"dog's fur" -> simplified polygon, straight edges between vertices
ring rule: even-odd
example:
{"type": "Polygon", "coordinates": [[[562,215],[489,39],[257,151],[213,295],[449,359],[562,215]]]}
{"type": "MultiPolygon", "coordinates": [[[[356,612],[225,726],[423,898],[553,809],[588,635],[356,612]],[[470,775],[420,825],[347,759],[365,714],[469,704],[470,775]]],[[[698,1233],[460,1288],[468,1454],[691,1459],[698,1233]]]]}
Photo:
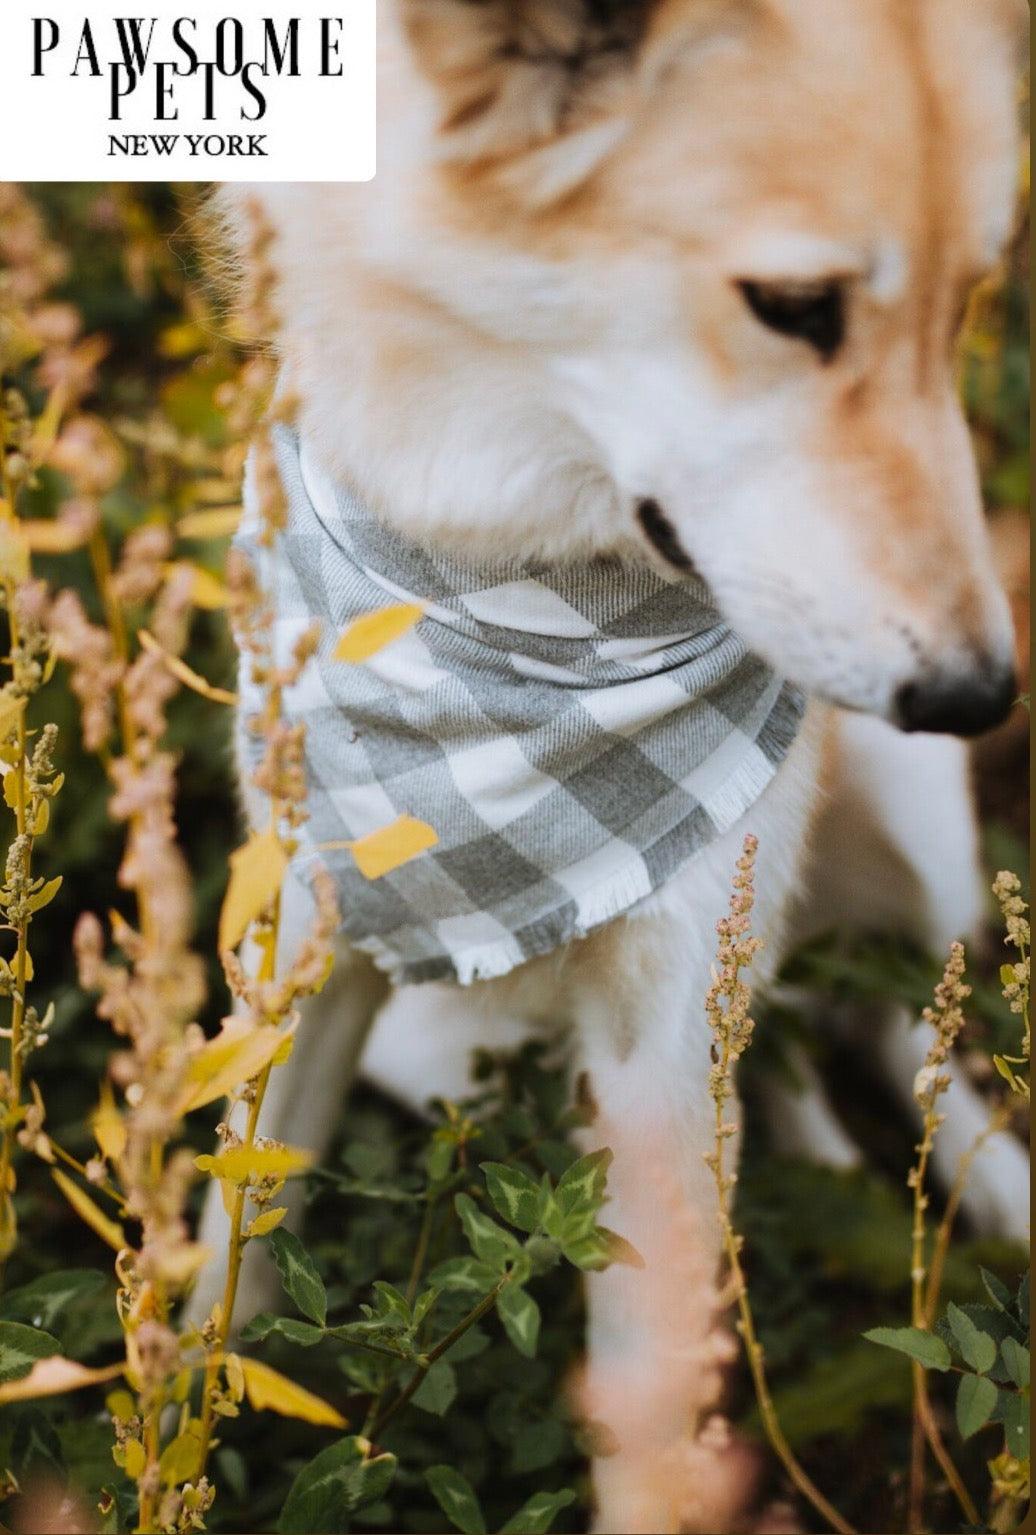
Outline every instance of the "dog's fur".
{"type": "MultiPolygon", "coordinates": [[[[953,343],[968,288],[996,258],[1011,228],[1016,156],[1014,81],[1022,7],[1008,0],[394,0],[380,9],[379,172],[367,186],[254,188],[273,229],[285,388],[298,398],[298,427],[330,472],[346,475],[380,516],[432,544],[562,561],[608,550],[632,560],[693,559],[728,619],[762,656],[816,697],[783,768],[747,818],[629,916],[497,983],[399,992],[380,1016],[365,1057],[371,1075],[411,1100],[462,1092],[470,1046],[568,1022],[598,1112],[589,1141],[615,1150],[608,1222],[635,1243],[647,1265],[591,1276],[585,1409],[618,1431],[618,1451],[595,1465],[598,1529],[620,1531],[717,1527],[723,1472],[696,1430],[716,1391],[709,1296],[718,1254],[710,1149],[709,1044],[702,1011],[715,933],[744,831],[759,835],[755,927],[767,940],[764,974],[779,960],[783,938],[837,919],[900,926],[937,948],[979,924],[981,893],[964,747],[948,737],[897,735],[920,695],[950,729],[958,699],[1003,685],[1013,637],[983,525],[974,463],[953,380],[953,343]],[[766,328],[746,301],[743,283],[799,288],[837,281],[845,302],[845,341],[830,353],[766,328]],[[650,497],[665,513],[668,541],[648,538],[636,510],[650,497]]],[[[290,1067],[273,1074],[263,1130],[323,1147],[385,986],[366,960],[343,953],[334,982],[310,1007],[290,1067]]],[[[1020,1146],[1000,1136],[976,1166],[972,1214],[1016,1231],[1026,1172],[1020,1146]]],[[[796,1100],[775,1092],[784,1144],[845,1163],[854,1152],[815,1090],[796,1100]]],[[[875,1033],[874,1047],[908,1095],[920,1037],[894,1018],[875,1033]]],[[[244,224],[242,189],[228,189],[220,206],[230,231],[244,224]]],[[[961,1081],[955,1111],[965,1131],[982,1109],[961,1081]]],[[[215,1287],[210,1275],[194,1302],[203,1315],[215,1287]]],[[[284,943],[296,942],[288,889],[284,943]]]]}

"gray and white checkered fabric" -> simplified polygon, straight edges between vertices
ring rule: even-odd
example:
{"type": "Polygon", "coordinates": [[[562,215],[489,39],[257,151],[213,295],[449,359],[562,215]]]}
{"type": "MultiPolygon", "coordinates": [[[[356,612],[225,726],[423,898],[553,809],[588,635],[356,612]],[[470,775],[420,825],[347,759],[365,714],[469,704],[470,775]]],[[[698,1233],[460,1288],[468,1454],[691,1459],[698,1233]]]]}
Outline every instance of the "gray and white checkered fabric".
{"type": "MultiPolygon", "coordinates": [[[[319,652],[284,701],[287,718],[305,722],[310,816],[292,867],[305,883],[314,861],[323,863],[337,880],[345,934],[398,981],[495,977],[631,908],[746,812],[769,782],[795,736],[804,708],[802,696],[753,656],[720,617],[697,579],[666,580],[648,569],[605,558],[566,567],[512,560],[469,565],[416,545],[380,524],[345,486],[331,481],[292,432],[281,429],[277,439],[278,460],[289,507],[288,526],[273,552],[258,547],[254,510],[248,510],[238,539],[275,606],[274,654],[282,662],[314,618],[322,625],[319,652]],[[373,882],[361,876],[349,850],[322,851],[321,844],[361,838],[405,814],[428,822],[439,844],[373,882]],[[331,659],[335,643],[354,618],[402,601],[422,603],[425,614],[414,628],[359,666],[331,659]]],[[[242,678],[243,716],[258,707],[254,689],[242,678]]],[[[245,761],[256,762],[260,745],[243,731],[245,761]]]]}

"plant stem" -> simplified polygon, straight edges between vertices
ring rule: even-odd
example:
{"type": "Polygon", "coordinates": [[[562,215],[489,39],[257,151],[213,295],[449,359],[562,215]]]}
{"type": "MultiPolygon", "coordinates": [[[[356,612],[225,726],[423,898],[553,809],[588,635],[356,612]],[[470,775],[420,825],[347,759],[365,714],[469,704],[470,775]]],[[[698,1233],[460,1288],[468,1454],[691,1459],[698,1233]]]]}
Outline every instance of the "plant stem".
{"type": "MultiPolygon", "coordinates": [[[[245,1243],[242,1235],[247,1195],[247,1178],[236,1190],[231,1214],[227,1272],[215,1342],[208,1352],[204,1380],[199,1457],[196,1478],[204,1474],[210,1452],[214,1413],[214,1393],[230,1334],[245,1243]]],[[[255,1078],[242,1145],[246,1147],[254,1146],[262,1104],[273,1067],[271,1063],[255,1078]]],[[[258,976],[260,983],[273,979],[281,903],[278,897],[274,907],[271,939],[264,949],[258,976]]]]}
{"type": "Polygon", "coordinates": [[[487,1295],[435,1346],[418,1366],[411,1378],[398,1394],[378,1416],[371,1427],[368,1437],[376,1441],[387,1425],[415,1394],[433,1364],[439,1359],[474,1325],[493,1307],[498,1296],[509,1280],[509,1275],[505,1275],[487,1295]]]}
{"type": "MultiPolygon", "coordinates": [[[[716,1152],[711,1164],[716,1184],[724,1249],[734,1282],[739,1316],[739,1331],[742,1337],[766,1437],[797,1489],[839,1535],[855,1535],[854,1527],[845,1520],[818,1489],[794,1454],[783,1432],[773,1403],[765,1373],[763,1349],[757,1337],[744,1273],[740,1259],[740,1243],[729,1214],[729,1184],[723,1174],[723,1151],[726,1140],[724,1133],[722,1101],[716,1101],[716,1152]]],[[[723,1042],[720,1065],[724,1078],[731,1070],[729,1043],[723,1042]]]]}
{"type": "MultiPolygon", "coordinates": [[[[25,993],[27,969],[27,940],[28,920],[27,916],[17,927],[17,945],[14,969],[15,982],[12,998],[9,1054],[10,1076],[10,1105],[0,1150],[0,1194],[8,1194],[23,1091],[24,1061],[22,1046],[22,1028],[25,1012],[25,993]]],[[[25,765],[27,742],[24,707],[19,714],[17,730],[18,760],[15,766],[15,802],[16,836],[25,836],[27,830],[25,765]]],[[[15,605],[15,587],[8,581],[5,588],[12,656],[17,650],[20,640],[15,605]]],[[[31,838],[25,864],[25,881],[31,880],[32,843],[31,838]]],[[[7,1257],[6,1252],[0,1251],[0,1264],[7,1257]]]]}
{"type": "Polygon", "coordinates": [[[981,1516],[950,1456],[946,1449],[932,1410],[927,1387],[927,1380],[924,1369],[915,1362],[915,1406],[925,1437],[957,1500],[967,1523],[974,1527],[982,1527],[981,1516]]]}
{"type": "Polygon", "coordinates": [[[925,1299],[925,1320],[929,1330],[933,1325],[940,1295],[943,1274],[954,1224],[974,1159],[991,1136],[1004,1128],[1010,1117],[1010,1105],[1002,1104],[994,1111],[986,1125],[960,1157],[946,1202],[944,1213],[936,1233],[929,1270],[925,1299]]]}
{"type": "Polygon", "coordinates": [[[429,1247],[438,1200],[432,1199],[427,1202],[420,1229],[405,1293],[408,1304],[412,1305],[415,1298],[429,1247]]]}

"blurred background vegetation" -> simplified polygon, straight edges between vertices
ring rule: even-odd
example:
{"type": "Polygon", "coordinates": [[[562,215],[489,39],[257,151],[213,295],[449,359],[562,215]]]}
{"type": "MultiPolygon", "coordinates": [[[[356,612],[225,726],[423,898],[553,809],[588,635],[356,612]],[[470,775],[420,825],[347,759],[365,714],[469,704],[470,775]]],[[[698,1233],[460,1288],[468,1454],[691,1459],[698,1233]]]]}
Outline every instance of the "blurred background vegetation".
{"type": "MultiPolygon", "coordinates": [[[[784,1428],[813,1475],[861,1530],[902,1529],[902,1476],[909,1434],[909,1371],[900,1357],[862,1341],[861,1330],[908,1314],[910,1128],[860,1057],[834,1041],[808,1043],[836,1101],[868,1155],[867,1171],[837,1173],[781,1160],[754,1108],[767,1073],[782,1070],[782,1041],[803,1034],[801,1021],[786,1010],[762,1020],[744,1073],[749,1125],[737,1206],[751,1288],[784,1428]]],[[[108,346],[88,408],[114,426],[135,466],[103,506],[112,538],[152,518],[172,522],[197,508],[198,466],[225,438],[217,391],[232,367],[232,348],[211,345],[223,322],[202,293],[188,218],[190,188],[50,185],[33,190],[51,233],[73,258],[61,290],[108,346]]],[[[540,1486],[585,1488],[584,1446],[566,1415],[561,1384],[578,1359],[581,1306],[577,1276],[569,1268],[549,1275],[538,1290],[545,1325],[538,1359],[519,1361],[492,1324],[476,1331],[457,1376],[458,1396],[444,1416],[417,1408],[402,1419],[391,1442],[405,1468],[385,1502],[359,1516],[370,1529],[436,1531],[447,1527],[419,1472],[439,1460],[459,1464],[478,1488],[493,1528],[540,1486]]],[[[78,708],[61,681],[39,703],[61,728],[59,764],[68,775],[38,872],[64,874],[64,888],[34,933],[35,966],[57,1008],[50,1044],[34,1061],[55,1136],[78,1156],[91,1154],[87,1124],[112,1038],[75,982],[69,938],[77,914],[116,906],[121,834],[106,817],[104,774],[79,745],[78,708]]],[[[325,1171],[312,1179],[311,1245],[336,1306],[354,1314],[373,1277],[404,1278],[417,1235],[420,1207],[376,1192],[415,1186],[430,1132],[363,1089],[343,1112],[342,1138],[325,1171]]],[[[1028,380],[1027,228],[1022,225],[1004,276],[977,294],[961,368],[986,491],[1020,617],[1027,616],[1028,380]]],[[[229,853],[241,840],[229,754],[229,712],[183,690],[172,707],[172,748],[181,754],[178,823],[195,878],[198,952],[212,957],[206,1027],[214,1029],[228,1002],[216,958],[215,928],[229,853]]],[[[96,1492],[117,1485],[107,1414],[84,1396],[6,1409],[0,1429],[0,1457],[21,1479],[40,1472],[96,1492]]],[[[259,1414],[228,1424],[214,1474],[221,1490],[208,1524],[227,1531],[271,1528],[296,1468],[314,1453],[312,1429],[259,1414]]],[[[788,971],[833,999],[902,997],[920,1012],[942,960],[864,938],[851,947],[829,941],[793,958],[788,971]]],[[[478,1160],[532,1139],[546,1163],[567,1125],[564,1083],[529,1053],[496,1078],[481,1109],[478,1160]]],[[[110,1272],[109,1256],[72,1217],[43,1169],[24,1159],[19,1204],[23,1240],[8,1281],[13,1287],[68,1264],[110,1272]]],[[[1019,719],[985,744],[976,761],[989,868],[1014,867],[1027,883],[1026,729],[1019,719]]],[[[1022,1257],[1002,1244],[972,1240],[964,1230],[945,1279],[948,1299],[977,1298],[977,1263],[1016,1281],[1022,1257]]],[[[67,1312],[62,1323],[77,1358],[93,1360],[120,1337],[108,1283],[67,1312]]],[[[234,687],[234,654],[221,610],[198,612],[186,660],[209,680],[234,687]]],[[[264,1356],[339,1397],[353,1360],[271,1339],[264,1356]]],[[[987,977],[978,976],[968,1048],[987,1054],[1006,1045],[1011,1022],[996,988],[992,947],[987,977]]],[[[85,553],[39,560],[40,574],[93,600],[85,553]]],[[[185,546],[189,557],[219,577],[226,541],[196,539],[185,546]]],[[[732,1384],[731,1415],[754,1433],[751,1391],[742,1370],[732,1384]]],[[[58,484],[45,472],[28,511],[44,515],[55,506],[58,484]]],[[[975,1466],[997,1451],[981,1433],[962,1453],[975,1466]]],[[[586,1527],[583,1497],[559,1516],[560,1529],[586,1527]]]]}

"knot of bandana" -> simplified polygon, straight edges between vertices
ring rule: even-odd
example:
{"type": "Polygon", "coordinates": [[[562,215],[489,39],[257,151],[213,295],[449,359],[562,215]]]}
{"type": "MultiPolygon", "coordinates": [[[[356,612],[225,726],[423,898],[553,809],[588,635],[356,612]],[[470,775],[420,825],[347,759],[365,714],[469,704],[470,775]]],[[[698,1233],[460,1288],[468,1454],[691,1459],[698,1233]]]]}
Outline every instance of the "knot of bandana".
{"type": "MultiPolygon", "coordinates": [[[[639,902],[746,812],[772,778],[794,739],[805,705],[801,694],[753,656],[717,612],[703,583],[606,558],[555,566],[515,560],[467,563],[411,542],[379,522],[346,486],[330,479],[291,430],[277,429],[277,458],[288,507],[288,526],[271,551],[259,546],[254,509],[248,510],[236,543],[252,561],[274,609],[273,658],[285,664],[299,635],[316,620],[322,629],[318,653],[283,699],[286,719],[305,724],[309,814],[292,867],[304,882],[315,861],[329,868],[338,886],[345,934],[398,981],[492,978],[589,931],[639,902]],[[411,609],[388,642],[344,649],[359,659],[336,659],[340,639],[360,618],[405,605],[411,609]],[[387,831],[419,823],[416,839],[387,831]]],[[[256,765],[262,745],[244,729],[240,745],[246,764],[256,765]]],[[[242,719],[260,706],[255,687],[242,677],[242,719]]]]}

